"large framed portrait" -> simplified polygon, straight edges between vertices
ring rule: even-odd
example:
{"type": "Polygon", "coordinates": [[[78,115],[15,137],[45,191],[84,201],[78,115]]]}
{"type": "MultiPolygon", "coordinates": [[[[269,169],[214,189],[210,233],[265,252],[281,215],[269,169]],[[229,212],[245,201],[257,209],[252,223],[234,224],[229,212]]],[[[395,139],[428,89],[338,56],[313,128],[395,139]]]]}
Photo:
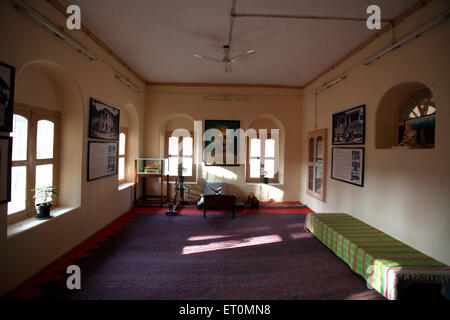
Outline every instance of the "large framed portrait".
{"type": "Polygon", "coordinates": [[[118,158],[118,143],[114,142],[104,142],[88,141],[88,175],[87,180],[91,181],[110,176],[117,174],[118,158]]]}
{"type": "Polygon", "coordinates": [[[365,148],[361,147],[357,148],[332,147],[332,167],[331,178],[337,180],[359,186],[363,188],[364,182],[364,162],[365,148]]]}
{"type": "Polygon", "coordinates": [[[332,145],[361,145],[365,144],[365,104],[360,106],[343,112],[333,114],[332,133],[332,145]]]}
{"type": "Polygon", "coordinates": [[[12,137],[0,136],[0,203],[3,203],[11,201],[11,176],[12,154],[12,137]]]}
{"type": "Polygon", "coordinates": [[[120,109],[114,107],[106,104],[97,100],[93,98],[90,98],[89,119],[89,138],[109,140],[119,140],[119,135],[120,109]]]}
{"type": "Polygon", "coordinates": [[[5,132],[11,132],[12,130],[13,109],[14,105],[14,93],[15,73],[15,69],[14,67],[0,61],[0,131],[5,132]]]}
{"type": "MultiPolygon", "coordinates": [[[[227,148],[226,142],[227,138],[227,129],[231,129],[235,131],[240,128],[240,121],[230,120],[205,120],[205,134],[208,135],[207,133],[209,129],[215,129],[222,133],[222,143],[220,143],[220,150],[217,150],[217,148],[211,148],[214,147],[210,144],[215,144],[215,140],[217,137],[213,136],[209,138],[206,136],[205,142],[204,157],[204,161],[206,166],[239,166],[238,157],[239,144],[239,140],[237,136],[233,136],[234,143],[227,148]],[[218,160],[219,156],[219,152],[223,153],[221,157],[222,161],[218,160]]],[[[215,131],[209,131],[213,133],[215,131]]]]}

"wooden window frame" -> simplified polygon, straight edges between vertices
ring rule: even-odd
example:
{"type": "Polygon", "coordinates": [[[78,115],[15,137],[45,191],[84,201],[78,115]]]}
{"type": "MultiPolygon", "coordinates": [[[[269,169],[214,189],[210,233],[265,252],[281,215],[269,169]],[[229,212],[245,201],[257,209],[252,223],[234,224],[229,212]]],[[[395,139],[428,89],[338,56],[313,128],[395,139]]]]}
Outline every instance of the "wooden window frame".
{"type": "Polygon", "coordinates": [[[307,175],[306,186],[307,194],[323,202],[326,202],[326,192],[327,170],[327,165],[328,135],[328,129],[321,129],[309,132],[308,131],[307,140],[307,166],[306,177],[307,175]],[[316,173],[317,167],[322,167],[322,192],[317,194],[316,190],[316,173]],[[319,137],[322,137],[322,162],[317,162],[317,141],[319,137]],[[312,138],[314,141],[313,154],[313,160],[315,161],[310,161],[310,141],[312,138]],[[310,175],[310,167],[313,167],[313,182],[312,191],[309,187],[310,175]]]}
{"type": "MultiPolygon", "coordinates": [[[[125,134],[125,148],[123,156],[118,153],[118,164],[120,160],[120,158],[124,158],[124,178],[120,180],[118,180],[118,183],[119,185],[128,181],[127,169],[128,143],[128,128],[124,127],[120,127],[119,130],[119,151],[120,149],[120,134],[125,134]]],[[[119,172],[118,175],[119,177],[119,172]]]]}
{"type": "MultiPolygon", "coordinates": [[[[192,176],[185,176],[184,178],[184,182],[196,182],[197,180],[197,168],[195,158],[196,160],[194,132],[189,132],[190,136],[193,140],[192,149],[192,156],[184,156],[182,155],[183,149],[182,143],[184,137],[180,136],[178,142],[179,146],[182,145],[179,148],[181,155],[178,156],[179,160],[185,158],[192,158],[192,176]]],[[[169,138],[172,137],[173,131],[168,131],[166,132],[165,143],[165,156],[168,160],[169,156],[169,138]]],[[[169,175],[169,177],[176,177],[179,175],[169,175]]]]}
{"type": "MultiPolygon", "coordinates": [[[[34,195],[31,189],[35,188],[36,178],[36,166],[49,164],[53,164],[53,178],[52,185],[57,185],[59,180],[59,142],[61,117],[61,113],[58,111],[22,104],[15,104],[13,113],[25,117],[28,121],[27,156],[27,160],[12,161],[12,167],[19,166],[26,166],[26,200],[25,209],[8,215],[7,219],[9,224],[34,216],[36,212],[34,195]],[[54,123],[53,159],[37,159],[37,123],[41,120],[47,120],[54,123]]],[[[59,202],[57,197],[51,201],[55,208],[59,202]]]]}
{"type": "MultiPolygon", "coordinates": [[[[246,183],[264,183],[264,177],[254,178],[250,177],[250,137],[246,137],[246,145],[247,143],[246,150],[246,183]]],[[[256,157],[260,159],[260,172],[264,170],[264,160],[266,159],[265,154],[265,140],[261,140],[258,132],[256,135],[256,139],[259,139],[261,142],[260,157],[256,157]]],[[[279,184],[279,173],[280,172],[276,171],[273,178],[268,178],[268,184],[279,184]]],[[[271,139],[271,132],[268,132],[266,139],[271,139]]],[[[277,151],[277,147],[275,144],[275,154],[277,151]]],[[[275,156],[272,160],[276,161],[277,157],[275,156]]],[[[275,169],[277,166],[275,162],[275,169]]],[[[267,159],[272,159],[271,157],[267,159]]]]}

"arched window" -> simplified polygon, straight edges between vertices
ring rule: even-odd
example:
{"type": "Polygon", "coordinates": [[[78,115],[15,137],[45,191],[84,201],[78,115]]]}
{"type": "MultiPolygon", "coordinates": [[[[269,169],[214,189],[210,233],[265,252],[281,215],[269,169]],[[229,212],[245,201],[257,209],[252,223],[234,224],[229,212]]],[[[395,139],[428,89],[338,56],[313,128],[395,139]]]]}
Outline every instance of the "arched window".
{"type": "Polygon", "coordinates": [[[195,151],[194,147],[193,132],[189,132],[189,136],[173,136],[174,131],[168,131],[166,134],[166,149],[165,153],[168,160],[165,164],[165,174],[171,177],[177,177],[181,165],[182,175],[185,177],[184,182],[196,182],[196,170],[194,160],[195,151]]]}
{"type": "Polygon", "coordinates": [[[127,148],[128,129],[124,127],[120,127],[119,142],[119,153],[118,174],[118,180],[119,184],[123,183],[127,180],[128,176],[127,171],[127,148]]]}
{"type": "Polygon", "coordinates": [[[266,137],[261,137],[258,131],[257,137],[252,139],[248,138],[247,141],[248,146],[246,168],[246,183],[263,183],[265,178],[268,183],[279,183],[279,176],[277,170],[277,143],[278,139],[274,139],[270,130],[269,130],[266,137]]]}
{"type": "Polygon", "coordinates": [[[401,144],[405,136],[405,131],[408,126],[411,130],[415,130],[417,134],[417,142],[413,143],[423,147],[434,147],[435,141],[436,111],[436,104],[432,92],[427,87],[423,87],[413,91],[413,92],[405,97],[402,101],[399,108],[399,115],[397,121],[397,129],[398,136],[397,140],[398,144],[401,144]]]}
{"type": "MultiPolygon", "coordinates": [[[[39,187],[55,185],[58,180],[58,133],[61,114],[59,112],[40,108],[23,105],[16,105],[13,117],[13,131],[11,135],[13,139],[11,181],[11,200],[8,204],[8,222],[11,223],[35,214],[35,206],[38,200],[33,200],[33,194],[31,190],[39,187]]],[[[57,199],[53,199],[53,205],[56,205],[57,199]]]]}

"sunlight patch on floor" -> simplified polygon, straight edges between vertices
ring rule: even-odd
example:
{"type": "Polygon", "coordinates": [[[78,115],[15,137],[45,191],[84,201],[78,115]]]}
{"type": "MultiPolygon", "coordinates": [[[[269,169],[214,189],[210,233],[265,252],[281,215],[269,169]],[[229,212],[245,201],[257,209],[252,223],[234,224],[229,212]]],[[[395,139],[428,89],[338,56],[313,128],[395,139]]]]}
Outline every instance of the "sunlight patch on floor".
{"type": "Polygon", "coordinates": [[[313,234],[307,233],[301,232],[303,233],[294,233],[290,235],[291,238],[295,240],[299,239],[312,238],[313,236],[313,234]]]}
{"type": "Polygon", "coordinates": [[[182,253],[184,255],[198,253],[229,249],[267,244],[273,243],[282,242],[283,240],[278,234],[263,236],[253,237],[240,240],[231,240],[211,243],[206,245],[186,246],[183,248],[182,253]]]}
{"type": "Polygon", "coordinates": [[[304,223],[297,223],[293,224],[290,224],[286,225],[286,228],[304,228],[304,223]]]}
{"type": "Polygon", "coordinates": [[[197,241],[210,240],[226,238],[237,236],[238,235],[207,235],[203,236],[193,236],[188,238],[187,240],[190,241],[197,241]]]}
{"type": "Polygon", "coordinates": [[[258,227],[246,228],[235,230],[238,232],[244,233],[248,232],[265,231],[266,231],[270,229],[270,227],[266,226],[264,227],[258,227]]]}
{"type": "Polygon", "coordinates": [[[371,291],[367,291],[351,295],[346,297],[345,300],[373,300],[376,295],[377,297],[377,292],[374,290],[369,290],[371,291]]]}

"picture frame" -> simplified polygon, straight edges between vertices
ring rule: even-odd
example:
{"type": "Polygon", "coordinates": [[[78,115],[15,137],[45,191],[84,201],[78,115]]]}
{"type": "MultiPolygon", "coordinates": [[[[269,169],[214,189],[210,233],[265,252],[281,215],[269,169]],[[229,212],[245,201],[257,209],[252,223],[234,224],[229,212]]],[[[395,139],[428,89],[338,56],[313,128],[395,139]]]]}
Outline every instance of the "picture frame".
{"type": "Polygon", "coordinates": [[[109,105],[99,101],[93,98],[90,98],[89,109],[89,138],[95,139],[108,140],[118,140],[120,127],[119,128],[120,116],[120,109],[109,105]]]}
{"type": "Polygon", "coordinates": [[[137,158],[136,161],[136,171],[138,175],[161,175],[163,171],[163,164],[165,159],[157,158],[137,158]]]}
{"type": "Polygon", "coordinates": [[[364,187],[364,175],[365,151],[365,147],[352,148],[336,147],[332,147],[332,160],[331,177],[332,179],[344,182],[355,185],[360,187],[364,187]]]}
{"type": "Polygon", "coordinates": [[[14,95],[15,81],[15,67],[12,66],[0,61],[0,132],[11,132],[13,124],[14,95]]]}
{"type": "Polygon", "coordinates": [[[11,201],[11,179],[12,157],[12,137],[0,136],[0,203],[5,203],[11,201]]]}
{"type": "Polygon", "coordinates": [[[436,114],[428,115],[416,118],[405,120],[405,125],[400,129],[403,129],[399,133],[399,139],[398,143],[401,144],[405,131],[405,126],[408,124],[412,125],[413,129],[417,131],[417,141],[419,145],[423,147],[427,146],[430,147],[434,146],[435,140],[436,115],[436,114]]]}
{"type": "Polygon", "coordinates": [[[333,114],[332,119],[332,145],[365,145],[365,105],[360,105],[360,106],[341,112],[333,114]]]}
{"type": "Polygon", "coordinates": [[[118,142],[94,141],[88,141],[88,161],[87,182],[96,180],[110,176],[117,175],[118,169],[118,142]]]}
{"type": "MultiPolygon", "coordinates": [[[[235,130],[240,129],[240,121],[236,120],[205,120],[204,128],[205,132],[209,129],[217,129],[221,131],[223,136],[223,150],[222,148],[223,161],[221,164],[214,161],[210,161],[205,153],[203,158],[205,166],[239,166],[238,157],[239,143],[239,139],[236,137],[234,137],[234,150],[226,150],[226,129],[231,129],[235,130]],[[227,152],[234,159],[232,164],[227,162],[227,152]]],[[[214,143],[211,141],[205,141],[204,147],[207,148],[209,144],[214,143]]],[[[212,158],[214,155],[212,152],[211,154],[212,158]]]]}

